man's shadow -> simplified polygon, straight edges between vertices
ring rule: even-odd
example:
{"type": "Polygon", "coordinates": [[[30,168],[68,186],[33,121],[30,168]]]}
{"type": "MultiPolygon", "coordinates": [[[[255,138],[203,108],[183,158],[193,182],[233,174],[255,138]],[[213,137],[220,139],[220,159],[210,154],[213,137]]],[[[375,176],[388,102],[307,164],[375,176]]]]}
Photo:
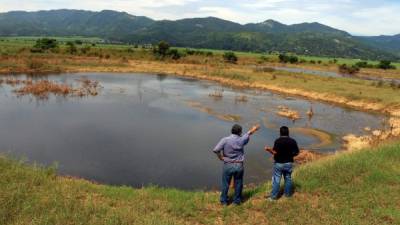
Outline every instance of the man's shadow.
{"type": "MultiPolygon", "coordinates": [[[[262,184],[250,187],[244,188],[245,189],[242,194],[242,204],[245,203],[250,200],[256,195],[260,193],[264,193],[265,198],[269,197],[271,190],[271,184],[269,183],[267,184],[262,184]]],[[[293,185],[292,194],[296,193],[301,187],[301,186],[298,182],[293,182],[293,185]]],[[[280,189],[278,196],[278,200],[279,199],[284,195],[284,186],[282,183],[280,189]]],[[[231,192],[230,197],[233,197],[234,187],[230,187],[231,192]]],[[[230,199],[229,204],[232,204],[232,202],[230,199]]]]}

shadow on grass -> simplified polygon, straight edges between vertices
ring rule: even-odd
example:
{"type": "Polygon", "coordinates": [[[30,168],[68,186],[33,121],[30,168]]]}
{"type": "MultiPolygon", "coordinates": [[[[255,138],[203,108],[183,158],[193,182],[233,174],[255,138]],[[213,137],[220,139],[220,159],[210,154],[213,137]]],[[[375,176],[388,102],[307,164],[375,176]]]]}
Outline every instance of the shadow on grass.
{"type": "MultiPolygon", "coordinates": [[[[301,189],[301,185],[299,183],[295,182],[293,182],[292,190],[292,194],[291,192],[292,196],[294,194],[301,189]]],[[[284,196],[284,182],[282,183],[281,184],[279,192],[277,199],[279,199],[284,196]]],[[[269,194],[268,195],[269,197],[269,194]]]]}
{"type": "Polygon", "coordinates": [[[242,203],[244,203],[251,199],[253,197],[257,194],[262,192],[264,190],[265,192],[265,188],[264,185],[261,185],[259,186],[245,190],[244,191],[242,195],[242,203]]]}

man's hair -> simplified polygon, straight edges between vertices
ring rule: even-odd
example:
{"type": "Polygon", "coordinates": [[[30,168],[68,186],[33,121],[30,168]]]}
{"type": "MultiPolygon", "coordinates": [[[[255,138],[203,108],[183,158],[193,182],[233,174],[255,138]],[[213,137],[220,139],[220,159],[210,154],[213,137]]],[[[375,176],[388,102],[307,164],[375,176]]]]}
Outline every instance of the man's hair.
{"type": "Polygon", "coordinates": [[[280,136],[289,136],[289,128],[285,126],[281,126],[283,127],[280,127],[280,136]]]}
{"type": "Polygon", "coordinates": [[[239,135],[239,137],[242,133],[242,127],[240,125],[236,124],[232,126],[231,133],[237,135],[239,135]]]}

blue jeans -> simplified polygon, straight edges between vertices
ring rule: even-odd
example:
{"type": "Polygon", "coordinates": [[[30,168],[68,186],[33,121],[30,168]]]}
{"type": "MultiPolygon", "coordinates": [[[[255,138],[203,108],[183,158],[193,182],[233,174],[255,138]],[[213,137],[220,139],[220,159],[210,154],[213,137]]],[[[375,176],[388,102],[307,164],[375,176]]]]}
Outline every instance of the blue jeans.
{"type": "Polygon", "coordinates": [[[293,170],[293,163],[274,163],[272,181],[272,189],[271,196],[269,196],[273,199],[277,199],[279,194],[281,177],[283,176],[285,181],[284,190],[284,195],[289,198],[292,194],[292,185],[293,187],[291,175],[293,170]]]}
{"type": "Polygon", "coordinates": [[[228,194],[230,182],[233,176],[234,180],[234,184],[235,192],[233,202],[236,204],[240,204],[241,202],[242,197],[243,181],[244,170],[243,163],[224,163],[223,167],[222,180],[222,187],[220,201],[223,204],[228,204],[228,194]]]}

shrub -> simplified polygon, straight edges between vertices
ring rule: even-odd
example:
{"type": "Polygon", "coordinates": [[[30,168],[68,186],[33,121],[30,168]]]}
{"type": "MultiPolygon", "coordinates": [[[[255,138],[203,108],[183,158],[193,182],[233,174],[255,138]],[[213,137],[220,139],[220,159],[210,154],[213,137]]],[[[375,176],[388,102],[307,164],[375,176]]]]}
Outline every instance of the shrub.
{"type": "Polygon", "coordinates": [[[297,56],[282,54],[281,54],[277,57],[279,57],[279,61],[282,63],[288,63],[288,62],[292,64],[297,63],[299,60],[297,56]]]}
{"type": "Polygon", "coordinates": [[[343,64],[339,66],[339,72],[343,74],[347,74],[352,75],[358,73],[360,70],[360,68],[355,65],[349,66],[345,64],[343,64]]]}
{"type": "Polygon", "coordinates": [[[59,47],[58,46],[57,40],[53,39],[45,38],[41,38],[43,39],[38,39],[35,44],[31,50],[32,53],[37,53],[44,52],[48,50],[51,50],[59,47]]]}
{"type": "Polygon", "coordinates": [[[188,55],[199,55],[212,56],[213,54],[214,53],[210,51],[206,51],[196,50],[186,48],[184,51],[185,54],[188,55]]]}
{"type": "Polygon", "coordinates": [[[396,67],[390,63],[392,62],[387,60],[382,60],[377,66],[377,68],[384,69],[384,70],[391,69],[396,69],[396,67]]]}
{"type": "Polygon", "coordinates": [[[67,52],[71,54],[75,54],[77,51],[77,49],[74,43],[74,42],[69,41],[69,42],[66,43],[67,47],[67,52]]]}
{"type": "Polygon", "coordinates": [[[156,55],[162,57],[160,58],[164,58],[167,55],[168,51],[170,48],[170,47],[169,43],[168,43],[164,41],[160,41],[153,49],[153,53],[156,55]]]}
{"type": "Polygon", "coordinates": [[[171,57],[172,59],[177,60],[181,58],[181,55],[177,49],[170,49],[167,53],[167,55],[171,57]]]}
{"type": "Polygon", "coordinates": [[[89,51],[90,53],[91,47],[90,45],[87,45],[83,47],[79,50],[83,53],[81,54],[87,54],[89,51]]]}
{"type": "Polygon", "coordinates": [[[269,57],[262,55],[261,57],[260,55],[260,60],[264,62],[268,62],[270,60],[269,57]]]}
{"type": "Polygon", "coordinates": [[[366,61],[362,61],[358,62],[354,65],[360,68],[371,68],[375,67],[371,64],[370,64],[366,61]]]}
{"type": "Polygon", "coordinates": [[[238,59],[238,58],[234,52],[225,52],[223,55],[223,59],[227,62],[232,63],[236,63],[238,59]]]}
{"type": "Polygon", "coordinates": [[[213,52],[209,51],[207,51],[206,54],[206,56],[210,56],[208,57],[213,56],[213,52]]]}

